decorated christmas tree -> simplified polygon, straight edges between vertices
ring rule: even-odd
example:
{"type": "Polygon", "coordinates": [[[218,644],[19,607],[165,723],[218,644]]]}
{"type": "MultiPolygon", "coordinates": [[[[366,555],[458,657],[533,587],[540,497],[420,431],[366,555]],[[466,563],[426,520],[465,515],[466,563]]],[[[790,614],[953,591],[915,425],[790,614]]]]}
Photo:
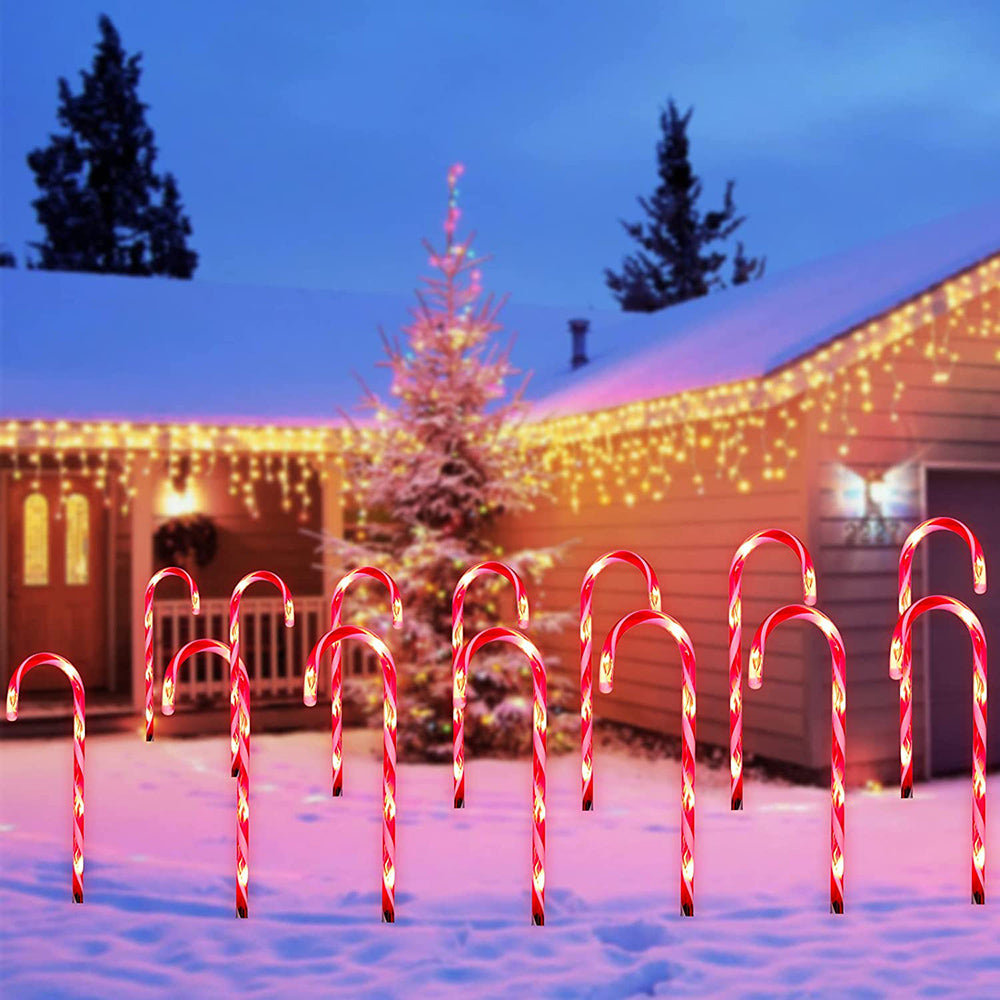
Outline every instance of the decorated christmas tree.
{"type": "MultiPolygon", "coordinates": [[[[496,541],[496,523],[503,514],[526,510],[544,492],[546,480],[520,445],[515,429],[524,412],[520,386],[508,396],[507,381],[517,374],[505,349],[496,342],[502,305],[482,292],[482,263],[472,247],[472,234],[460,241],[456,234],[459,217],[457,181],[464,169],[458,163],[449,170],[443,251],[425,242],[433,275],[424,278],[402,338],[382,338],[392,379],[388,401],[366,389],[366,403],[376,427],[362,436],[369,446],[351,450],[345,472],[355,498],[353,538],[324,540],[336,551],[345,572],[362,565],[377,565],[395,578],[403,595],[404,631],[391,633],[384,592],[352,592],[347,620],[376,628],[388,637],[397,657],[400,688],[398,722],[401,752],[430,759],[450,758],[452,730],[451,600],[460,576],[473,565],[487,559],[504,561],[523,577],[533,604],[529,634],[539,645],[539,633],[565,626],[565,616],[536,612],[539,579],[558,554],[554,548],[504,552],[496,541]]],[[[531,681],[527,662],[516,653],[490,648],[473,661],[468,684],[465,732],[467,752],[526,752],[531,746],[531,681]]],[[[511,584],[487,576],[474,582],[466,597],[464,631],[467,640],[489,625],[517,623],[511,584]]],[[[577,716],[559,709],[571,703],[568,690],[553,677],[550,683],[550,747],[567,741],[577,716]]],[[[381,687],[349,678],[345,680],[346,707],[381,725],[381,687]]]]}

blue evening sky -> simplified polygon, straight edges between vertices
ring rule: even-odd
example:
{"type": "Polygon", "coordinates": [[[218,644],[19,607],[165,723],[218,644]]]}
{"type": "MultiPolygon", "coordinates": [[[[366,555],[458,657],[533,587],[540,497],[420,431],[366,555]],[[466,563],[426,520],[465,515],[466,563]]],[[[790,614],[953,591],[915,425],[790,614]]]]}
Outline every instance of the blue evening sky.
{"type": "Polygon", "coordinates": [[[764,252],[774,272],[998,197],[1000,149],[1000,4],[989,2],[768,2],[740,3],[627,0],[615,3],[559,2],[284,2],[2,0],[2,240],[22,258],[27,240],[38,237],[30,202],[35,189],[24,155],[55,129],[56,79],[90,65],[101,10],[113,17],[128,51],[143,52],[142,95],[160,148],[160,167],[175,172],[194,226],[200,280],[407,292],[425,263],[419,239],[440,234],[446,167],[455,159],[467,164],[461,201],[481,251],[494,255],[486,286],[524,302],[610,306],[601,271],[630,248],[616,220],[636,218],[635,196],[653,189],[657,110],[669,95],[696,108],[690,132],[694,165],[703,178],[707,205],[718,202],[726,177],[735,177],[737,206],[749,217],[741,233],[751,253],[764,252]]]}

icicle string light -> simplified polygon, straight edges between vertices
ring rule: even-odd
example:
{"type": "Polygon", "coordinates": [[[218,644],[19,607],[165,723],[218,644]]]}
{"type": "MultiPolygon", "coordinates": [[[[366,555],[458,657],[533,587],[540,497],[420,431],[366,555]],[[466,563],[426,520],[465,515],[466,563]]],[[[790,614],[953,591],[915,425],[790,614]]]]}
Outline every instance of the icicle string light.
{"type": "Polygon", "coordinates": [[[696,698],[696,661],[694,647],[685,629],[672,617],[658,610],[638,610],[620,619],[606,637],[601,654],[599,686],[602,693],[611,693],[613,689],[615,662],[618,644],[623,636],[633,628],[641,625],[652,624],[665,630],[675,641],[681,654],[682,666],[681,699],[682,743],[681,780],[680,892],[680,912],[686,916],[694,916],[695,834],[695,760],[697,703],[696,698]]]}
{"type": "Polygon", "coordinates": [[[83,903],[85,793],[85,718],[86,712],[84,683],[76,668],[65,658],[53,653],[43,652],[27,657],[14,672],[8,686],[6,706],[6,719],[12,722],[18,718],[21,685],[25,675],[37,666],[52,665],[61,670],[70,681],[73,699],[73,809],[72,832],[72,898],[75,903],[83,903]]]}
{"type": "Polygon", "coordinates": [[[345,640],[358,640],[366,644],[379,658],[383,677],[383,796],[382,819],[382,921],[388,923],[395,922],[394,894],[396,875],[396,755],[397,733],[397,683],[396,668],[390,652],[382,640],[372,632],[359,626],[346,625],[333,628],[320,638],[310,655],[310,662],[318,662],[327,649],[337,650],[345,640]]]}
{"type": "Polygon", "coordinates": [[[597,578],[608,566],[618,563],[634,566],[643,573],[646,583],[650,610],[660,611],[661,593],[656,575],[649,563],[639,555],[628,550],[614,550],[603,555],[593,562],[585,573],[581,589],[580,606],[580,634],[581,656],[580,667],[581,689],[581,730],[582,810],[593,810],[594,790],[593,765],[593,691],[592,668],[592,610],[594,589],[597,578]]]}
{"type": "Polygon", "coordinates": [[[749,661],[748,682],[751,689],[758,690],[762,687],[765,649],[767,638],[781,623],[795,619],[805,619],[816,625],[826,637],[830,649],[832,669],[831,696],[832,726],[831,753],[831,852],[830,875],[830,911],[841,915],[844,911],[846,720],[846,654],[840,633],[831,620],[819,610],[803,605],[788,605],[772,613],[758,628],[753,639],[749,661]]]}
{"type": "MultiPolygon", "coordinates": [[[[340,642],[332,645],[331,684],[332,767],[332,795],[337,798],[343,794],[343,717],[342,694],[342,650],[340,642]]],[[[335,587],[331,602],[331,629],[336,630],[341,624],[343,603],[347,590],[354,581],[367,578],[383,584],[389,591],[393,629],[401,629],[403,625],[401,593],[392,577],[376,567],[365,566],[356,569],[343,576],[335,587]]],[[[306,706],[314,706],[317,701],[319,660],[314,656],[319,648],[318,644],[311,653],[307,663],[303,684],[303,701],[306,706]]]]}
{"type": "Polygon", "coordinates": [[[152,741],[154,737],[154,713],[153,709],[154,685],[154,654],[153,643],[154,623],[153,606],[155,589],[162,580],[169,576],[180,578],[188,584],[190,594],[192,614],[200,615],[200,595],[194,580],[186,570],[178,567],[167,567],[152,575],[145,590],[143,627],[144,632],[145,690],[145,741],[152,741]]]}
{"type": "MultiPolygon", "coordinates": [[[[968,629],[972,646],[972,704],[973,726],[972,753],[972,814],[971,889],[972,903],[985,904],[986,856],[986,783],[985,775],[987,756],[987,649],[985,633],[977,616],[963,603],[950,596],[932,595],[911,604],[900,616],[894,628],[890,651],[889,676],[900,681],[902,717],[902,691],[906,691],[908,698],[912,698],[912,628],[915,620],[929,611],[944,610],[958,617],[968,629]]],[[[912,757],[912,747],[903,747],[907,732],[901,724],[901,798],[912,797],[912,768],[909,772],[909,790],[905,784],[907,779],[906,756],[912,757]]]]}
{"type": "Polygon", "coordinates": [[[742,578],[747,558],[759,546],[772,542],[784,544],[798,556],[801,566],[804,601],[810,606],[816,603],[816,577],[814,565],[808,550],[796,536],[781,529],[765,529],[750,536],[737,549],[730,567],[728,621],[729,627],[730,693],[730,738],[731,810],[743,809],[743,767],[742,734],[743,709],[741,641],[742,629],[742,578]]]}

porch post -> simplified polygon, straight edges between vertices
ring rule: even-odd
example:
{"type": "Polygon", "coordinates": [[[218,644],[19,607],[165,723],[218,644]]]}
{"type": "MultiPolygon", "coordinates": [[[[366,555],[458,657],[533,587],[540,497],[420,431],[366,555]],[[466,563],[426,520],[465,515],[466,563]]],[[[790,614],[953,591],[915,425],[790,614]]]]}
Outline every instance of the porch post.
{"type": "MultiPolygon", "coordinates": [[[[322,467],[325,477],[320,480],[322,496],[321,507],[321,530],[325,536],[343,538],[344,530],[344,516],[341,489],[343,474],[338,456],[326,455],[322,467]]],[[[322,555],[322,592],[324,596],[332,594],[334,583],[334,573],[338,570],[340,562],[335,553],[329,548],[324,548],[322,555]]]]}
{"type": "Polygon", "coordinates": [[[136,492],[131,504],[130,545],[130,581],[129,624],[131,632],[131,699],[133,708],[141,714],[144,710],[145,674],[144,651],[144,631],[143,627],[145,588],[152,574],[153,500],[153,476],[137,477],[136,492]]]}

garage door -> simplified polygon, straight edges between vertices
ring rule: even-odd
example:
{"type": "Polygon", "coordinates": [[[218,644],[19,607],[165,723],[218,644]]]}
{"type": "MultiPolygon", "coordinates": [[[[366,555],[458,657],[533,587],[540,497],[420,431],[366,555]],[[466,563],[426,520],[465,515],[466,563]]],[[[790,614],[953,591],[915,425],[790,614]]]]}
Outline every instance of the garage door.
{"type": "MultiPolygon", "coordinates": [[[[928,470],[927,477],[927,516],[951,516],[965,522],[980,540],[986,557],[989,591],[979,596],[972,590],[971,565],[968,549],[961,540],[937,533],[921,543],[927,546],[929,578],[926,593],[951,594],[968,605],[980,618],[986,633],[988,649],[988,765],[1000,768],[1000,471],[928,470]]],[[[930,737],[931,768],[934,775],[967,772],[971,769],[972,709],[971,648],[966,628],[958,619],[941,611],[930,615],[930,737]]]]}

